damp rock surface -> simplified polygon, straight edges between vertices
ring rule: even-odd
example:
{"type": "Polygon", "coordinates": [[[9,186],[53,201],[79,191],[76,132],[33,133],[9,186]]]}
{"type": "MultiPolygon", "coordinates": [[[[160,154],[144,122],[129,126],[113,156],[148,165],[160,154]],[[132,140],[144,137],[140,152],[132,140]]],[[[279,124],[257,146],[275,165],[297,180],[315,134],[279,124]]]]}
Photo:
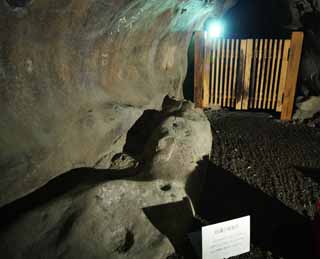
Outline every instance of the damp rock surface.
{"type": "Polygon", "coordinates": [[[193,31],[199,29],[208,16],[217,17],[233,5],[234,1],[164,0],[166,1],[126,0],[117,1],[107,0],[63,0],[25,1],[1,0],[0,5],[0,108],[1,112],[0,127],[0,206],[11,202],[35,190],[57,176],[71,169],[83,167],[108,166],[113,155],[122,151],[125,135],[145,109],[160,109],[164,96],[169,95],[182,98],[182,85],[187,69],[187,51],[193,31]]]}
{"type": "Polygon", "coordinates": [[[297,109],[294,114],[293,117],[294,120],[303,121],[309,120],[313,118],[316,114],[320,112],[320,97],[318,96],[312,96],[307,99],[297,104],[297,109]]]}

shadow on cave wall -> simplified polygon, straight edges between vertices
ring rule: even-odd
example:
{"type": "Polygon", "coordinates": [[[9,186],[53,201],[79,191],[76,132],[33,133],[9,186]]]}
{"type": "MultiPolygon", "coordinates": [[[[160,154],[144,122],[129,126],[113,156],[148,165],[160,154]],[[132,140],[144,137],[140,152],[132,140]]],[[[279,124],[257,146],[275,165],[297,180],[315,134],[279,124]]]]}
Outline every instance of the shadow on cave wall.
{"type": "Polygon", "coordinates": [[[185,99],[188,100],[193,101],[194,97],[193,86],[194,88],[194,35],[193,35],[190,41],[190,43],[188,49],[188,65],[186,77],[183,84],[183,94],[185,99]]]}

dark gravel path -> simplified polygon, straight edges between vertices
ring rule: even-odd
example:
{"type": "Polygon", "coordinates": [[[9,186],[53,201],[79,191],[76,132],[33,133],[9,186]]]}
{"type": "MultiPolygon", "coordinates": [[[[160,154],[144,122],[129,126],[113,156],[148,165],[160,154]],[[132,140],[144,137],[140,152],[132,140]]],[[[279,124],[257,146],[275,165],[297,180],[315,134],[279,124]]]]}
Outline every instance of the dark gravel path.
{"type": "Polygon", "coordinates": [[[312,128],[302,125],[296,125],[281,122],[264,113],[230,112],[221,112],[207,111],[207,115],[211,123],[213,131],[213,150],[206,189],[204,196],[202,216],[214,223],[225,220],[250,214],[252,218],[252,253],[240,256],[238,258],[312,258],[311,249],[311,221],[314,214],[315,203],[320,194],[320,129],[312,128]]]}

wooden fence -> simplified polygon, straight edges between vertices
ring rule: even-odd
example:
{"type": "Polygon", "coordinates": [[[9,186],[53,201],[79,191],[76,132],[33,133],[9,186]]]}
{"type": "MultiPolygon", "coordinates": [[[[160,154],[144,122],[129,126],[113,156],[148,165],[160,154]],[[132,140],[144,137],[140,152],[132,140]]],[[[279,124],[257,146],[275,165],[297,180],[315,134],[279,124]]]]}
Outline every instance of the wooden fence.
{"type": "Polygon", "coordinates": [[[226,39],[222,38],[212,39],[208,39],[205,32],[195,32],[195,74],[194,97],[196,106],[204,108],[218,105],[222,107],[227,107],[239,110],[256,109],[274,110],[281,113],[281,120],[291,120],[292,116],[300,61],[303,41],[303,32],[293,32],[291,39],[226,39]]]}

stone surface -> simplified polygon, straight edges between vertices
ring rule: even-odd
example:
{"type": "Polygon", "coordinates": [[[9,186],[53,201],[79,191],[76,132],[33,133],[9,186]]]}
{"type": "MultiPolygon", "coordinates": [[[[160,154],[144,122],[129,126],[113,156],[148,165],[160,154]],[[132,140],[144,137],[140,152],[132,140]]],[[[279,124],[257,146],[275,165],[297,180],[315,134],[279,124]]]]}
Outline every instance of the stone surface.
{"type": "Polygon", "coordinates": [[[11,202],[33,191],[55,177],[71,169],[81,167],[93,167],[103,159],[105,165],[110,164],[110,159],[122,149],[123,137],[145,109],[159,109],[164,96],[168,94],[182,98],[182,84],[187,70],[187,51],[192,32],[200,28],[206,18],[218,16],[235,2],[231,1],[167,0],[163,1],[151,0],[123,0],[119,1],[107,0],[70,0],[18,1],[10,1],[10,5],[4,0],[0,4],[0,108],[1,112],[0,125],[0,206],[11,202]]]}
{"type": "Polygon", "coordinates": [[[77,258],[81,259],[94,258],[156,258],[163,259],[174,253],[173,247],[167,238],[160,233],[152,224],[144,213],[143,208],[153,206],[178,200],[185,195],[183,187],[172,185],[171,191],[165,192],[159,188],[164,184],[161,180],[152,182],[117,180],[99,185],[77,195],[67,194],[55,201],[33,210],[14,223],[7,231],[0,234],[0,251],[3,258],[77,258]]]}
{"type": "Polygon", "coordinates": [[[297,109],[293,117],[294,120],[304,121],[310,119],[312,119],[316,113],[320,112],[320,97],[318,96],[313,96],[297,104],[297,109]]]}
{"type": "Polygon", "coordinates": [[[192,103],[185,101],[178,101],[166,98],[164,104],[164,111],[160,112],[158,125],[150,133],[142,154],[143,166],[137,167],[136,160],[124,153],[116,155],[112,160],[111,170],[83,169],[78,172],[71,172],[61,176],[59,182],[51,182],[40,190],[0,210],[2,217],[0,227],[0,254],[6,258],[16,259],[21,258],[29,259],[42,258],[75,258],[79,259],[96,258],[130,258],[134,259],[149,258],[164,259],[175,253],[183,241],[193,220],[193,213],[189,198],[196,209],[198,202],[197,196],[200,192],[205,173],[202,160],[211,153],[212,137],[209,123],[203,111],[195,108],[192,103]],[[59,195],[48,195],[50,189],[56,190],[66,188],[66,192],[59,195]],[[126,179],[119,179],[126,176],[132,176],[126,179]],[[75,185],[65,187],[71,183],[75,185]]]}
{"type": "Polygon", "coordinates": [[[195,175],[195,179],[199,181],[197,186],[194,182],[191,188],[188,190],[192,199],[196,202],[197,196],[200,192],[201,188],[201,181],[204,175],[196,170],[202,165],[198,163],[209,157],[212,145],[211,128],[210,124],[208,120],[201,109],[195,109],[193,103],[185,101],[180,103],[180,107],[177,105],[172,105],[177,109],[168,109],[164,101],[164,108],[166,116],[160,125],[155,129],[148,142],[145,149],[146,165],[150,174],[154,177],[164,179],[169,179],[173,178],[184,183],[188,188],[188,183],[191,174],[195,175]],[[177,173],[173,174],[174,170],[177,173]]]}
{"type": "Polygon", "coordinates": [[[299,85],[301,91],[305,96],[314,95],[320,95],[320,55],[319,51],[320,41],[320,31],[318,25],[320,21],[320,0],[286,0],[288,8],[289,13],[291,18],[291,23],[285,27],[292,29],[293,30],[301,30],[305,32],[304,46],[301,63],[301,71],[300,69],[301,82],[299,85]]]}

